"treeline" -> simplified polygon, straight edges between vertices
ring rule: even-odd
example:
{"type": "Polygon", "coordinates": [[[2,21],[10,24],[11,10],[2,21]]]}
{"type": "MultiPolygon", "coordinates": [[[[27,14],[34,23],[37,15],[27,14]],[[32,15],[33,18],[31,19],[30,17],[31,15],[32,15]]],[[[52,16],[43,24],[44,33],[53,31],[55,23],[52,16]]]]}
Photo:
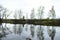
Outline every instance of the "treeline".
{"type": "Polygon", "coordinates": [[[60,26],[60,19],[40,19],[42,20],[38,19],[1,19],[3,20],[2,23],[6,23],[17,24],[28,24],[41,25],[50,25],[55,26],[53,25],[57,26],[60,26]]]}
{"type": "Polygon", "coordinates": [[[8,19],[9,15],[11,18],[10,14],[11,16],[12,12],[13,11],[9,11],[8,9],[1,6],[0,7],[0,21],[1,19],[0,24],[1,22],[4,23],[15,23],[13,24],[18,23],[26,24],[24,23],[33,24],[37,24],[50,25],[59,25],[60,21],[60,19],[56,19],[56,15],[55,12],[54,7],[53,5],[50,11],[49,9],[48,16],[46,19],[43,18],[44,16],[43,17],[44,13],[44,8],[45,10],[44,6],[40,6],[38,9],[36,14],[35,15],[35,11],[34,7],[31,11],[30,15],[30,19],[27,17],[29,17],[27,13],[24,17],[23,14],[24,13],[20,10],[15,10],[13,13],[14,13],[13,17],[15,18],[13,19],[8,19]],[[37,19],[35,18],[37,15],[37,19]]]}
{"type": "MultiPolygon", "coordinates": [[[[24,12],[20,9],[21,10],[9,11],[9,9],[5,8],[4,7],[0,5],[0,18],[3,19],[7,19],[12,16],[13,16],[13,19],[40,19],[44,19],[44,14],[47,14],[45,13],[44,12],[45,9],[44,6],[40,6],[37,10],[37,11],[36,13],[34,7],[31,11],[30,16],[29,13],[22,13],[24,12]],[[27,15],[22,15],[25,14],[27,15]],[[29,17],[31,18],[28,18],[29,17]],[[36,18],[36,17],[37,17],[38,18],[36,18]]],[[[56,18],[55,9],[54,11],[54,7],[53,5],[50,11],[49,9],[48,16],[45,16],[49,19],[52,18],[50,19],[55,19],[56,18]]],[[[12,18],[11,17],[11,19],[12,19],[12,18]]]]}

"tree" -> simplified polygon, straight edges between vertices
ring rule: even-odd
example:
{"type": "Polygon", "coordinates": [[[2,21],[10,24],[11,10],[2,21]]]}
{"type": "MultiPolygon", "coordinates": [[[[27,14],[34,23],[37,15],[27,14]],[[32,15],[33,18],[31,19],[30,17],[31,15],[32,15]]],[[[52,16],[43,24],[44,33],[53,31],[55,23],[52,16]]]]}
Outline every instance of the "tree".
{"type": "Polygon", "coordinates": [[[32,20],[33,19],[35,18],[35,14],[34,7],[31,12],[31,16],[30,14],[32,20]]]}
{"type": "Polygon", "coordinates": [[[20,10],[15,10],[14,18],[17,19],[17,18],[20,19],[22,18],[22,11],[20,10]]]}
{"type": "Polygon", "coordinates": [[[50,11],[49,9],[49,17],[52,17],[50,18],[55,19],[56,15],[55,12],[54,7],[53,5],[50,11]]]}
{"type": "Polygon", "coordinates": [[[28,19],[28,13],[26,13],[26,19],[28,19]]]}
{"type": "Polygon", "coordinates": [[[0,6],[0,19],[2,17],[1,12],[3,9],[1,5],[0,6]]]}
{"type": "Polygon", "coordinates": [[[7,17],[9,17],[11,13],[11,11],[10,13],[8,9],[3,7],[0,5],[0,18],[2,18],[3,20],[3,18],[7,19],[7,17]],[[10,14],[7,14],[8,13],[10,14]]]}
{"type": "Polygon", "coordinates": [[[20,10],[18,10],[18,15],[20,20],[22,17],[22,11],[20,10]]]}
{"type": "MultiPolygon", "coordinates": [[[[22,11],[20,10],[15,10],[14,18],[17,19],[17,18],[21,19],[22,17],[22,11]]],[[[17,33],[17,30],[16,23],[13,28],[14,29],[14,33],[17,33]]],[[[18,29],[19,27],[18,32],[21,33],[21,27],[19,25],[18,29]]]]}
{"type": "Polygon", "coordinates": [[[39,19],[42,19],[44,11],[44,7],[42,6],[41,5],[38,9],[38,14],[37,14],[39,19]]]}
{"type": "Polygon", "coordinates": [[[6,13],[6,9],[0,5],[0,18],[3,18],[5,13],[6,13]]]}
{"type": "MultiPolygon", "coordinates": [[[[0,5],[0,18],[3,19],[5,18],[6,20],[7,18],[10,14],[7,14],[8,10],[8,9],[3,7],[3,6],[0,5]]],[[[5,28],[4,28],[2,23],[2,31],[4,35],[6,35],[5,30],[9,28],[6,27],[6,22],[5,24],[5,28]]],[[[3,21],[3,20],[2,19],[2,21],[3,21]]]]}
{"type": "MultiPolygon", "coordinates": [[[[51,37],[51,40],[54,40],[55,35],[56,31],[54,27],[54,26],[51,27],[53,28],[51,30],[50,27],[46,27],[48,28],[47,32],[48,30],[49,37],[51,37]]],[[[50,11],[49,9],[49,17],[48,18],[52,17],[50,18],[55,19],[56,15],[55,14],[54,6],[53,5],[50,11]]],[[[52,20],[52,25],[53,25],[54,25],[54,20],[52,20]]]]}
{"type": "Polygon", "coordinates": [[[17,11],[15,11],[14,18],[17,19],[17,11]]]}

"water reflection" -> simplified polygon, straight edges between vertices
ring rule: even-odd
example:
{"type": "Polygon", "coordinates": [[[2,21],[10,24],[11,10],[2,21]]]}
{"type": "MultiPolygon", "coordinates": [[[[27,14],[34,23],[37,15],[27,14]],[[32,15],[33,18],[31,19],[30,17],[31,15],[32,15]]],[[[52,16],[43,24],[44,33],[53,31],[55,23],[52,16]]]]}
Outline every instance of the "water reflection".
{"type": "Polygon", "coordinates": [[[1,34],[2,27],[1,26],[3,24],[0,24],[0,39],[1,40],[2,35],[1,34]]]}
{"type": "Polygon", "coordinates": [[[30,29],[32,37],[34,37],[34,25],[31,25],[30,29]]]}
{"type": "Polygon", "coordinates": [[[26,23],[25,28],[25,30],[28,31],[28,25],[26,23]]]}
{"type": "Polygon", "coordinates": [[[16,23],[13,28],[14,33],[16,34],[17,33],[16,28],[16,23]]]}
{"type": "Polygon", "coordinates": [[[44,40],[44,35],[43,37],[44,32],[43,34],[43,30],[42,26],[39,26],[38,28],[37,35],[39,39],[40,40],[44,40]]]}
{"type": "Polygon", "coordinates": [[[6,25],[4,24],[3,26],[2,25],[0,25],[0,40],[2,39],[2,40],[57,40],[57,39],[60,40],[60,38],[59,38],[60,36],[59,35],[60,34],[60,31],[58,29],[60,29],[60,27],[53,27],[53,26],[41,26],[41,25],[32,25],[32,24],[30,25],[30,24],[25,24],[24,26],[23,24],[13,24],[13,25],[12,24],[9,24],[9,25],[7,24],[6,25]],[[4,34],[5,36],[5,37],[1,35],[1,34],[4,34]],[[10,25],[10,27],[9,26],[10,25]],[[9,33],[7,34],[7,33],[9,33]],[[11,25],[12,25],[12,26],[11,25]]]}
{"type": "Polygon", "coordinates": [[[0,24],[0,30],[1,28],[0,33],[0,40],[1,40],[2,37],[6,37],[6,31],[5,33],[6,29],[2,26],[4,25],[0,24]]]}
{"type": "Polygon", "coordinates": [[[22,25],[24,24],[20,24],[18,27],[18,29],[17,33],[20,34],[21,34],[22,31],[24,26],[22,25]]]}
{"type": "Polygon", "coordinates": [[[23,24],[18,24],[20,25],[14,24],[13,30],[15,34],[19,34],[20,35],[23,29],[23,24]]]}
{"type": "Polygon", "coordinates": [[[49,37],[51,37],[51,40],[55,40],[54,39],[56,31],[55,27],[53,25],[50,29],[50,27],[47,27],[48,31],[47,29],[49,37]]]}

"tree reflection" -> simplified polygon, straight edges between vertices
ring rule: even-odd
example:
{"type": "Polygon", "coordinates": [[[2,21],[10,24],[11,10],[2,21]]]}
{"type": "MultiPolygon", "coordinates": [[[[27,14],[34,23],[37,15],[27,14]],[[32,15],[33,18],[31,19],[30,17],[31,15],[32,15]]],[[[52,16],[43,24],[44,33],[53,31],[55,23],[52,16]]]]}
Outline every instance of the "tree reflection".
{"type": "Polygon", "coordinates": [[[2,36],[1,33],[2,29],[1,25],[2,27],[2,24],[0,24],[0,40],[1,40],[2,36]]]}
{"type": "MultiPolygon", "coordinates": [[[[48,30],[49,37],[51,37],[51,40],[54,40],[55,35],[56,31],[54,26],[52,26],[51,30],[50,27],[47,27],[47,32],[48,30]]],[[[54,19],[56,18],[55,9],[54,11],[54,7],[53,5],[50,11],[49,9],[49,17],[48,18],[52,17],[50,18],[54,19]]],[[[53,22],[52,25],[54,25],[54,20],[51,21],[53,22]]]]}
{"type": "Polygon", "coordinates": [[[49,37],[51,37],[51,40],[54,40],[55,35],[56,31],[54,27],[52,26],[51,30],[49,26],[48,28],[47,26],[48,30],[47,29],[49,37]]]}
{"type": "Polygon", "coordinates": [[[44,40],[43,32],[43,28],[40,26],[39,28],[38,26],[37,35],[39,39],[40,40],[44,40]]]}
{"type": "Polygon", "coordinates": [[[20,34],[21,34],[21,33],[23,29],[23,24],[19,24],[17,33],[20,34]]]}
{"type": "Polygon", "coordinates": [[[16,24],[14,24],[13,30],[16,35],[16,24]]]}
{"type": "Polygon", "coordinates": [[[6,37],[6,29],[2,26],[4,25],[0,24],[0,30],[1,28],[0,33],[0,40],[1,40],[2,37],[6,37]]]}
{"type": "Polygon", "coordinates": [[[30,29],[32,37],[34,36],[34,27],[35,26],[31,25],[30,29]]]}
{"type": "Polygon", "coordinates": [[[19,34],[20,35],[23,29],[23,24],[18,24],[20,25],[15,24],[13,28],[13,30],[15,34],[19,34]]]}
{"type": "Polygon", "coordinates": [[[28,25],[26,23],[25,30],[28,31],[28,25]]]}

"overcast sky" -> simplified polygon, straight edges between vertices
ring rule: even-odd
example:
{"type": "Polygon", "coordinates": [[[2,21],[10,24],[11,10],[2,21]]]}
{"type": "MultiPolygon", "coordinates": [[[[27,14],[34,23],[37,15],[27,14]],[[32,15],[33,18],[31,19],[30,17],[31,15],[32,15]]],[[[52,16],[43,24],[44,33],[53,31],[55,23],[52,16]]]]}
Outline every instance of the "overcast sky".
{"type": "Polygon", "coordinates": [[[24,14],[29,13],[30,15],[32,8],[36,8],[34,9],[37,10],[39,6],[44,6],[45,8],[45,12],[44,10],[45,14],[44,12],[45,16],[43,17],[46,17],[49,10],[51,9],[52,5],[54,5],[54,8],[56,13],[56,17],[58,17],[59,19],[60,15],[60,0],[0,0],[0,5],[2,5],[4,7],[8,8],[10,10],[14,10],[18,9],[16,10],[21,9],[22,10],[24,14]]]}

